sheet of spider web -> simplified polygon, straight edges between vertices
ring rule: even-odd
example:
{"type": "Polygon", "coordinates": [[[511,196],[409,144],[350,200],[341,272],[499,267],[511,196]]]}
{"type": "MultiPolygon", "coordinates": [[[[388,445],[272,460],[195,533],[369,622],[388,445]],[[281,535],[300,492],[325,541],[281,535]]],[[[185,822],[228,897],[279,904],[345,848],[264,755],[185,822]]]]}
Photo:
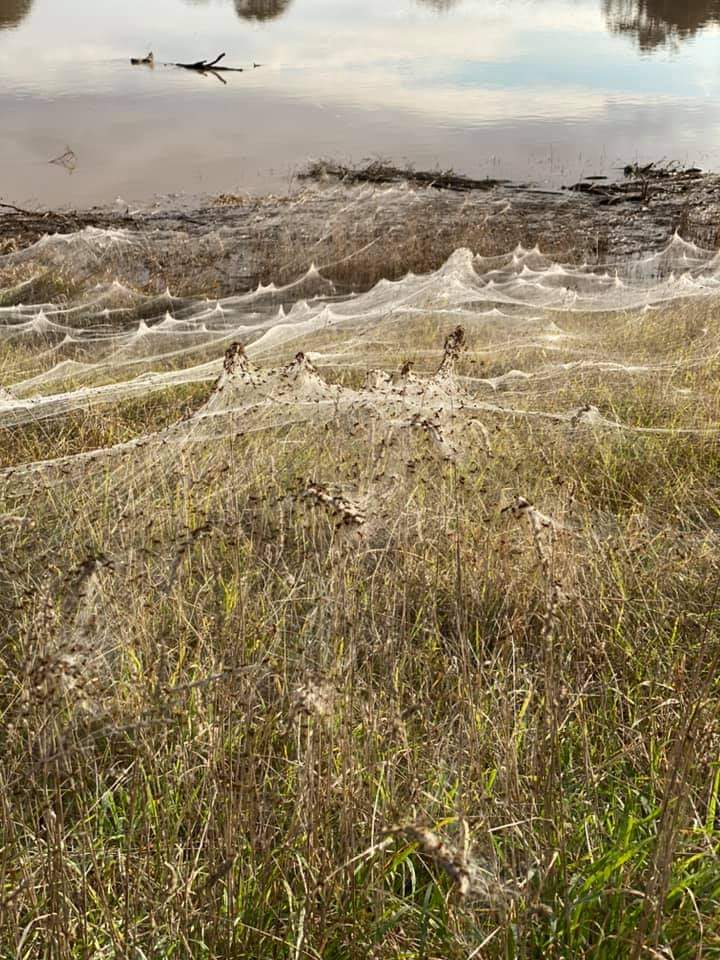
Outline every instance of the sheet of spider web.
{"type": "Polygon", "coordinates": [[[607,432],[630,440],[653,436],[670,443],[680,435],[716,438],[713,416],[697,417],[693,374],[713,367],[720,347],[716,317],[720,279],[718,255],[674,237],[662,251],[601,267],[555,263],[538,250],[517,249],[490,259],[459,248],[438,271],[393,282],[382,280],[365,293],[342,293],[315,267],[285,286],[269,285],[220,299],[140,293],[139,273],[150,243],[165,257],[182,241],[169,231],[140,239],[130,232],[87,229],[74,235],[46,237],[26,250],[0,258],[1,275],[39,276],[54,269],[85,278],[80,291],[61,303],[21,303],[28,280],[1,290],[0,339],[3,351],[0,427],[6,437],[101,410],[108,417],[125,402],[195,384],[205,395],[188,413],[179,400],[175,421],[111,445],[64,456],[8,463],[1,471],[3,550],[8,556],[40,515],[51,522],[38,542],[38,558],[66,548],[82,554],[86,544],[125,572],[143,567],[145,582],[169,591],[182,558],[197,539],[219,529],[257,524],[257,504],[273,502],[279,515],[318,510],[330,519],[336,542],[371,551],[388,543],[398,523],[423,528],[423,487],[450,470],[457,477],[491,470],[495,433],[516,428],[556,431],[570,444],[607,432]],[[654,418],[620,419],[607,401],[609,382],[623,392],[649,380],[661,384],[654,418]]]}

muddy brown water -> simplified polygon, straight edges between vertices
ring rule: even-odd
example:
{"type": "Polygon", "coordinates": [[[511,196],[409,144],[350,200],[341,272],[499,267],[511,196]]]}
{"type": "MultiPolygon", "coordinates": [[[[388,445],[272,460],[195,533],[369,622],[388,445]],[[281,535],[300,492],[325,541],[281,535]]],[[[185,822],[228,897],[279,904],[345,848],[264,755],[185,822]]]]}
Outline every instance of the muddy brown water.
{"type": "Polygon", "coordinates": [[[409,0],[356,3],[315,0],[69,0],[0,0],[0,116],[2,120],[0,196],[17,202],[56,206],[143,200],[157,193],[235,191],[284,193],[308,158],[324,156],[351,163],[373,155],[423,168],[452,167],[474,177],[502,176],[556,187],[586,175],[613,176],[625,162],[666,157],[708,168],[720,168],[718,48],[719,0],[409,0]],[[162,62],[211,58],[224,51],[227,65],[245,67],[243,74],[202,75],[162,66],[162,62]],[[153,50],[156,67],[132,67],[128,60],[153,50]]]}

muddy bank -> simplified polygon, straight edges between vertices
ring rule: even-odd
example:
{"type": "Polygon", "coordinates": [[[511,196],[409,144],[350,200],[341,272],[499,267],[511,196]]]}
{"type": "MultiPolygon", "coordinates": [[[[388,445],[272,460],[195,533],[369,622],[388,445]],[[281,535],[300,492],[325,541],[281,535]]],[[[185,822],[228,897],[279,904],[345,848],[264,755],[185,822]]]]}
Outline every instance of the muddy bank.
{"type": "Polygon", "coordinates": [[[250,198],[229,195],[199,198],[170,198],[134,209],[94,208],[82,211],[33,211],[6,206],[0,209],[0,254],[23,248],[50,233],[68,234],[87,228],[131,231],[148,237],[148,260],[141,265],[134,261],[128,280],[147,287],[170,286],[217,295],[250,288],[261,282],[288,282],[313,264],[348,289],[362,289],[382,278],[395,279],[410,271],[418,273],[436,268],[460,245],[486,256],[507,251],[519,243],[529,248],[538,244],[548,255],[567,261],[610,262],[662,247],[675,231],[704,247],[714,248],[720,240],[720,176],[695,170],[633,169],[619,182],[588,180],[559,191],[547,191],[525,184],[466,181],[455,176],[440,183],[411,171],[375,180],[354,176],[337,176],[326,169],[303,181],[301,189],[291,196],[250,198]]]}

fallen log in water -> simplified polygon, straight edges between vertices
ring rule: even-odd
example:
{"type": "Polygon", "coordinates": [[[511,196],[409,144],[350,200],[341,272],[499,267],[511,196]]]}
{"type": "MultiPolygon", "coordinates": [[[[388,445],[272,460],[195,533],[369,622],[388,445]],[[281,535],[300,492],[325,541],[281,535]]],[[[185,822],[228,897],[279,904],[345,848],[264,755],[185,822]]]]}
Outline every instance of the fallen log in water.
{"type": "MultiPolygon", "coordinates": [[[[172,66],[199,72],[243,72],[245,68],[235,68],[224,66],[218,66],[221,60],[227,55],[223,52],[213,60],[209,61],[205,59],[188,63],[182,62],[164,63],[163,66],[172,66]]],[[[143,58],[130,58],[131,65],[143,65],[155,66],[155,60],[152,52],[143,58]]]]}
{"type": "Polygon", "coordinates": [[[215,72],[243,72],[243,68],[234,68],[223,66],[216,66],[227,54],[222,53],[211,61],[203,60],[192,63],[176,63],[172,65],[185,69],[200,71],[211,70],[215,72]]]}

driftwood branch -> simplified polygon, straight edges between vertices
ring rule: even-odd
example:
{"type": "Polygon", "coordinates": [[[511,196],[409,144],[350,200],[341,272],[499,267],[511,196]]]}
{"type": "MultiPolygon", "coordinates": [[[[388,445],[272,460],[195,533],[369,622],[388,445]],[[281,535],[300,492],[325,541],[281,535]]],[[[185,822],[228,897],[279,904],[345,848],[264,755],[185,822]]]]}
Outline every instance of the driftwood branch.
{"type": "Polygon", "coordinates": [[[216,65],[227,55],[222,53],[211,61],[205,60],[197,61],[193,63],[176,63],[172,65],[185,69],[201,72],[243,72],[243,68],[234,68],[216,65]]]}
{"type": "MultiPolygon", "coordinates": [[[[209,60],[205,59],[189,63],[179,62],[160,64],[163,66],[172,66],[201,73],[211,73],[224,83],[225,82],[218,74],[221,72],[243,72],[243,68],[235,68],[223,66],[218,66],[221,60],[227,55],[223,52],[213,60],[209,60]]],[[[156,62],[152,52],[143,58],[131,58],[131,65],[146,65],[154,68],[156,62]]]]}
{"type": "Polygon", "coordinates": [[[177,63],[174,65],[185,69],[198,70],[208,69],[215,66],[221,60],[225,57],[225,53],[222,53],[212,61],[202,60],[191,63],[177,63]]]}
{"type": "Polygon", "coordinates": [[[0,208],[7,209],[19,214],[26,216],[35,217],[39,216],[42,217],[46,217],[52,215],[48,212],[38,211],[33,211],[22,208],[15,205],[3,202],[0,202],[0,208]]]}

